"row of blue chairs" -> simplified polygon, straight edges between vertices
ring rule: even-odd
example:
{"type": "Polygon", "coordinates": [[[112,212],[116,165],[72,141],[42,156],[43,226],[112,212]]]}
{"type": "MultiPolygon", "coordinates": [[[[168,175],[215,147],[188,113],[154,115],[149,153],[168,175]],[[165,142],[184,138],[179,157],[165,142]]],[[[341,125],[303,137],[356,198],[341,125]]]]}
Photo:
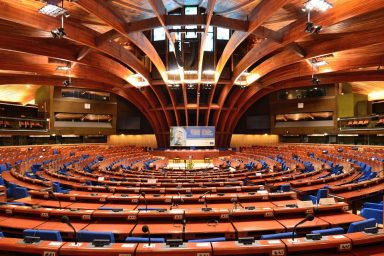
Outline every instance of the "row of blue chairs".
{"type": "MultiPolygon", "coordinates": [[[[98,232],[83,230],[77,232],[77,237],[80,242],[92,242],[96,239],[110,240],[111,244],[115,242],[114,234],[111,232],[98,232]]],[[[28,229],[23,231],[23,237],[32,236],[39,237],[43,240],[56,241],[62,241],[62,238],[60,232],[55,230],[42,230],[28,229]]],[[[347,231],[347,233],[361,232],[368,228],[374,227],[378,224],[374,218],[370,218],[362,221],[351,223],[347,231]]],[[[287,232],[281,232],[283,233],[269,234],[261,235],[260,240],[278,239],[282,239],[291,238],[292,236],[297,237],[297,233],[287,232]]],[[[311,234],[331,235],[344,234],[344,229],[340,227],[335,227],[335,228],[316,230],[311,231],[311,234]]],[[[215,238],[196,239],[188,240],[188,242],[213,242],[226,241],[225,237],[213,237],[215,238]]],[[[146,237],[132,237],[128,236],[125,240],[125,242],[134,243],[144,243],[150,240],[146,237]]],[[[166,238],[153,237],[150,242],[157,243],[166,243],[166,238]]],[[[2,232],[0,236],[3,236],[2,232]]]]}
{"type": "Polygon", "coordinates": [[[379,203],[375,203],[368,202],[364,203],[360,214],[362,216],[365,218],[374,218],[377,222],[378,223],[383,224],[383,211],[384,207],[383,202],[379,203]]]}

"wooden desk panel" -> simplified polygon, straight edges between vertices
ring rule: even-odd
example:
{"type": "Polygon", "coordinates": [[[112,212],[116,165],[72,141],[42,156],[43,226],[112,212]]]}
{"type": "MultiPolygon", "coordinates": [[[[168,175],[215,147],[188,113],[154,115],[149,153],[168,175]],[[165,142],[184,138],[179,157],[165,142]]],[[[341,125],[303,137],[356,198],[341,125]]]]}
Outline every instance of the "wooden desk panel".
{"type": "Polygon", "coordinates": [[[146,234],[142,232],[142,228],[144,225],[148,225],[151,235],[155,235],[160,237],[164,237],[165,234],[169,234],[173,237],[171,238],[176,238],[180,239],[182,236],[182,232],[183,228],[182,224],[173,224],[167,223],[161,224],[156,223],[152,224],[137,224],[134,230],[133,231],[133,236],[146,236],[146,234]]]}
{"type": "Polygon", "coordinates": [[[114,234],[127,236],[134,226],[134,224],[132,223],[112,222],[102,222],[96,221],[83,228],[83,230],[93,231],[97,232],[104,231],[113,232],[114,234]]]}
{"type": "Polygon", "coordinates": [[[213,252],[215,256],[228,255],[226,256],[239,255],[277,255],[282,256],[286,255],[285,244],[278,240],[260,240],[251,245],[241,245],[234,241],[218,242],[213,242],[212,244],[213,252]]]}
{"type": "MultiPolygon", "coordinates": [[[[329,223],[319,218],[315,217],[313,221],[308,221],[302,224],[297,227],[298,230],[303,229],[318,229],[327,228],[329,227],[329,223]]],[[[283,219],[279,218],[278,220],[282,225],[286,227],[287,231],[292,231],[295,225],[304,219],[305,215],[304,217],[296,218],[291,218],[283,219]]]]}
{"type": "Polygon", "coordinates": [[[318,219],[319,218],[327,222],[332,226],[336,226],[349,224],[353,222],[364,220],[366,218],[350,213],[347,212],[343,213],[339,213],[327,214],[321,213],[323,214],[318,215],[318,219]]]}
{"type": "Polygon", "coordinates": [[[91,243],[79,243],[76,245],[70,242],[63,245],[60,250],[60,255],[63,256],[75,255],[80,256],[106,256],[106,255],[110,256],[133,255],[136,248],[138,244],[130,243],[114,243],[108,246],[102,247],[96,247],[98,248],[93,247],[91,243]]]}
{"type": "Polygon", "coordinates": [[[27,253],[39,255],[53,255],[57,256],[60,248],[64,243],[60,242],[46,241],[42,241],[38,243],[34,244],[23,244],[22,239],[12,238],[5,238],[5,237],[0,239],[0,251],[5,251],[16,252],[21,253],[16,255],[23,255],[23,253],[27,253]],[[48,253],[46,254],[43,253],[48,253]]]}
{"type": "Polygon", "coordinates": [[[287,251],[288,255],[291,253],[302,251],[312,251],[317,253],[317,251],[325,250],[344,251],[350,251],[352,247],[352,243],[350,239],[343,235],[335,235],[333,236],[325,236],[320,240],[308,240],[304,238],[296,238],[294,242],[290,239],[282,239],[283,243],[287,246],[287,251]]]}
{"type": "Polygon", "coordinates": [[[234,222],[234,225],[238,231],[239,238],[240,237],[242,237],[251,236],[248,234],[253,233],[259,233],[257,234],[266,233],[272,233],[283,232],[285,231],[285,227],[275,220],[265,219],[266,220],[248,221],[238,221],[234,222]]]}
{"type": "Polygon", "coordinates": [[[123,209],[132,210],[136,208],[136,205],[130,204],[122,204],[106,203],[108,204],[104,204],[103,207],[121,208],[123,209]]]}
{"type": "MultiPolygon", "coordinates": [[[[358,246],[370,244],[379,243],[383,243],[384,241],[384,230],[382,229],[380,229],[378,234],[367,234],[363,232],[349,233],[344,235],[347,237],[352,240],[353,247],[358,246]]],[[[384,249],[383,252],[384,254],[384,249]]]]}
{"type": "Polygon", "coordinates": [[[42,219],[35,219],[24,217],[11,217],[5,219],[0,222],[0,226],[1,228],[18,229],[22,230],[27,229],[32,229],[46,222],[42,219]]]}
{"type": "Polygon", "coordinates": [[[69,207],[71,208],[78,209],[84,209],[97,210],[99,208],[104,206],[104,204],[100,203],[87,203],[81,202],[83,203],[78,202],[74,202],[76,203],[72,203],[69,207]]]}
{"type": "Polygon", "coordinates": [[[211,243],[186,243],[181,247],[176,248],[172,247],[166,246],[166,244],[153,243],[149,246],[146,242],[138,245],[136,252],[136,256],[154,256],[152,255],[161,256],[194,256],[198,255],[211,256],[212,252],[211,243]]]}
{"type": "MultiPolygon", "coordinates": [[[[72,233],[73,231],[68,225],[59,221],[55,221],[51,220],[52,221],[46,221],[35,227],[35,229],[44,230],[57,230],[61,232],[62,233],[72,233]]],[[[86,227],[89,223],[88,222],[72,221],[71,222],[72,224],[76,230],[77,231],[81,230],[86,227]]]]}
{"type": "Polygon", "coordinates": [[[187,223],[185,229],[186,237],[187,241],[189,239],[193,239],[201,235],[207,236],[207,234],[219,235],[221,236],[223,235],[228,238],[234,238],[234,233],[235,231],[233,227],[230,223],[198,223],[187,223]]]}

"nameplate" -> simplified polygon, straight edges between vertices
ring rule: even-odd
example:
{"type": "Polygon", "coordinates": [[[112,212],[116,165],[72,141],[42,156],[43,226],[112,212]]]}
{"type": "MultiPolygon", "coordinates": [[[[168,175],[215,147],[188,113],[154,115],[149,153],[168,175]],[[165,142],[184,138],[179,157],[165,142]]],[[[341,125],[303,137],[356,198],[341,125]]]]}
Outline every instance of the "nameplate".
{"type": "Polygon", "coordinates": [[[298,200],[296,203],[299,209],[300,208],[310,208],[314,206],[312,201],[302,201],[298,200]]]}
{"type": "Polygon", "coordinates": [[[320,198],[319,204],[322,205],[334,205],[336,204],[335,200],[336,199],[332,197],[330,198],[320,198]]]}
{"type": "Polygon", "coordinates": [[[200,243],[196,243],[196,247],[205,247],[210,246],[210,243],[208,242],[202,242],[200,243]]]}
{"type": "Polygon", "coordinates": [[[125,243],[120,246],[123,248],[132,248],[136,245],[134,244],[127,244],[125,243]]]}

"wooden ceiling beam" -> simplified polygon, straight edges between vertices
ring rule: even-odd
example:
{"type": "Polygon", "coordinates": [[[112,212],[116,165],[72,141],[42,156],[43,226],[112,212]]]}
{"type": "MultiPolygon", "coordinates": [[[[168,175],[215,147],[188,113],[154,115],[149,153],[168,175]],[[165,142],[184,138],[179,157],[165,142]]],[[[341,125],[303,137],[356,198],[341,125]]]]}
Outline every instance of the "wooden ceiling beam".
{"type": "MultiPolygon", "coordinates": [[[[202,26],[206,24],[207,19],[207,15],[164,15],[164,22],[165,26],[180,26],[193,25],[202,26]]],[[[218,15],[212,15],[210,26],[228,28],[226,29],[241,31],[246,31],[248,28],[248,21],[230,18],[218,15]]],[[[126,32],[129,33],[133,32],[150,30],[156,27],[161,27],[162,25],[159,19],[157,18],[150,18],[126,23],[126,32]]],[[[266,28],[265,34],[273,34],[273,31],[266,28]]]]}
{"type": "MultiPolygon", "coordinates": [[[[163,0],[149,0],[149,4],[150,4],[161,26],[164,30],[169,41],[172,45],[173,48],[176,49],[175,45],[174,43],[175,43],[166,25],[166,9],[162,1],[163,0]]],[[[160,74],[161,74],[166,85],[166,88],[170,97],[173,109],[174,114],[176,121],[176,125],[180,125],[180,120],[179,113],[176,109],[176,102],[174,97],[174,93],[171,90],[167,84],[168,78],[168,74],[166,74],[166,69],[164,65],[164,69],[163,71],[159,70],[160,74]]],[[[183,68],[182,70],[179,66],[180,74],[180,78],[183,78],[184,73],[183,72],[183,68]]],[[[188,113],[186,109],[185,110],[186,119],[188,119],[188,113]]],[[[175,59],[176,57],[176,50],[174,51],[175,59]]],[[[186,106],[187,102],[184,102],[184,106],[186,106]]],[[[185,90],[185,86],[183,86],[183,90],[185,90]]],[[[184,97],[184,100],[186,100],[186,97],[184,97]]]]}
{"type": "MultiPolygon", "coordinates": [[[[65,31],[67,35],[66,38],[77,43],[88,46],[94,49],[104,53],[114,58],[119,60],[137,72],[141,74],[146,78],[150,80],[149,72],[135,55],[126,50],[121,46],[117,44],[105,44],[101,46],[96,46],[95,41],[98,35],[96,32],[80,24],[71,21],[67,19],[65,22],[65,31]]],[[[45,31],[51,31],[62,25],[59,19],[58,19],[40,14],[36,11],[26,9],[14,2],[6,2],[2,1],[0,4],[0,18],[6,20],[45,31]]]]}
{"type": "Polygon", "coordinates": [[[214,9],[216,2],[216,0],[208,0],[206,11],[206,15],[207,15],[205,27],[203,35],[202,34],[200,45],[198,59],[198,80],[199,82],[197,88],[197,101],[196,126],[200,125],[199,124],[199,119],[200,95],[201,77],[203,70],[204,51],[207,37],[209,29],[210,26],[212,21],[214,9]]]}
{"type": "MultiPolygon", "coordinates": [[[[165,81],[165,73],[166,69],[160,57],[150,41],[146,38],[144,34],[140,32],[126,33],[126,26],[125,22],[118,14],[114,13],[106,3],[102,1],[84,0],[77,0],[76,4],[80,6],[87,11],[91,13],[100,19],[105,22],[122,35],[132,42],[145,53],[156,67],[165,81]]],[[[156,96],[164,111],[165,118],[167,122],[168,126],[170,126],[172,122],[169,113],[165,109],[164,98],[160,92],[156,91],[150,83],[151,88],[154,90],[156,96]]],[[[149,83],[151,82],[149,78],[149,83]]]]}
{"type": "MultiPolygon", "coordinates": [[[[233,33],[224,50],[218,62],[216,69],[216,81],[218,80],[227,62],[239,45],[252,33],[258,28],[267,20],[278,10],[291,1],[292,0],[276,0],[272,1],[268,0],[263,0],[254,8],[249,16],[249,23],[248,28],[246,32],[236,31],[233,33]]],[[[226,85],[220,94],[218,102],[222,109],[223,104],[233,85],[226,85]]],[[[215,113],[214,120],[214,125],[217,125],[221,110],[220,109],[215,113]]],[[[233,80],[237,80],[236,76],[233,80]]]]}

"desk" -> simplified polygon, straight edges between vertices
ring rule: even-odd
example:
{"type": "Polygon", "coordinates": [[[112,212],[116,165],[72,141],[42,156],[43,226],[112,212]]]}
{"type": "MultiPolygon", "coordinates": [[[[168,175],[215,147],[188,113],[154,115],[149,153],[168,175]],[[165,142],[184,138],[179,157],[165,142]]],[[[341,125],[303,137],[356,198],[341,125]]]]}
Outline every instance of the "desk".
{"type": "MultiPolygon", "coordinates": [[[[298,226],[298,230],[302,229],[306,229],[306,230],[310,229],[314,230],[315,229],[320,229],[327,228],[329,227],[329,223],[319,218],[315,217],[314,220],[310,221],[308,221],[298,226]]],[[[283,219],[279,218],[278,220],[282,225],[286,227],[287,231],[293,231],[294,226],[298,223],[303,220],[305,216],[304,217],[296,218],[289,218],[283,219]]]]}
{"type": "Polygon", "coordinates": [[[182,247],[170,247],[165,244],[153,243],[149,246],[146,242],[138,245],[135,256],[170,256],[168,255],[177,256],[194,256],[198,255],[211,256],[212,252],[211,243],[184,243],[182,247]]]}
{"type": "Polygon", "coordinates": [[[104,204],[97,203],[93,203],[75,202],[68,206],[67,207],[67,208],[78,209],[85,209],[96,210],[104,205],[104,204]]]}
{"type": "Polygon", "coordinates": [[[78,255],[79,256],[103,256],[107,255],[109,256],[134,255],[134,252],[138,244],[132,243],[114,243],[104,247],[93,247],[91,243],[85,243],[81,242],[76,245],[72,242],[68,242],[63,245],[60,250],[60,256],[78,255]]]}
{"type": "MultiPolygon", "coordinates": [[[[317,251],[327,250],[338,251],[347,251],[351,250],[352,246],[350,239],[343,235],[334,235],[332,236],[326,236],[321,239],[316,241],[312,240],[308,240],[305,238],[296,238],[294,242],[290,239],[282,239],[283,243],[287,246],[287,250],[288,254],[297,252],[302,251],[317,251]]],[[[315,255],[317,254],[312,254],[315,255]]]]}
{"type": "Polygon", "coordinates": [[[16,252],[21,253],[17,255],[22,255],[25,253],[40,255],[44,255],[57,256],[60,248],[63,244],[62,242],[42,241],[38,243],[34,244],[24,244],[21,239],[13,238],[0,238],[0,251],[5,251],[16,252]]]}
{"type": "Polygon", "coordinates": [[[366,219],[362,217],[351,213],[345,212],[343,213],[322,214],[318,215],[319,218],[327,222],[332,226],[348,225],[348,224],[366,219]]]}
{"type": "Polygon", "coordinates": [[[226,255],[231,255],[229,256],[236,255],[277,255],[282,256],[286,255],[285,244],[278,240],[258,240],[260,241],[255,241],[255,243],[251,245],[242,245],[235,241],[217,242],[212,243],[213,252],[215,256],[226,255]]]}
{"type": "Polygon", "coordinates": [[[36,219],[31,219],[24,217],[12,217],[4,219],[0,223],[0,227],[4,229],[16,229],[21,230],[28,229],[32,229],[46,222],[44,221],[46,220],[36,219]]]}
{"type": "Polygon", "coordinates": [[[234,235],[235,231],[233,227],[230,223],[197,223],[187,223],[185,228],[186,240],[193,239],[199,235],[199,237],[205,236],[206,237],[221,236],[225,235],[226,238],[234,238],[234,235]]]}
{"type": "MultiPolygon", "coordinates": [[[[98,232],[106,232],[104,231],[113,232],[116,236],[117,234],[117,240],[123,240],[130,232],[133,228],[134,224],[130,223],[116,222],[107,222],[101,223],[97,221],[90,224],[83,228],[83,230],[93,231],[98,232]]],[[[150,230],[151,232],[152,234],[152,230],[150,230]]]]}
{"type": "Polygon", "coordinates": [[[0,186],[0,202],[5,202],[7,201],[7,197],[6,190],[5,186],[0,186]]]}
{"type": "MultiPolygon", "coordinates": [[[[24,198],[16,200],[14,201],[24,203],[28,205],[38,205],[46,207],[50,207],[59,208],[60,206],[59,202],[55,200],[38,199],[34,198],[26,197],[28,198],[24,198]]],[[[62,208],[65,208],[72,204],[73,204],[73,202],[61,201],[61,204],[62,208]]]]}
{"type": "MultiPolygon", "coordinates": [[[[352,240],[353,249],[354,248],[360,246],[377,243],[381,243],[382,247],[383,246],[384,236],[384,230],[382,229],[380,229],[378,234],[367,234],[363,232],[349,233],[344,235],[347,237],[352,240]]],[[[383,253],[384,251],[384,250],[382,251],[383,253]]]]}
{"type": "Polygon", "coordinates": [[[239,237],[253,236],[251,235],[256,234],[258,234],[259,235],[263,233],[274,233],[283,232],[285,231],[285,227],[278,222],[272,219],[264,219],[266,220],[246,221],[238,221],[234,222],[234,226],[235,226],[238,232],[239,237]]]}
{"type": "Polygon", "coordinates": [[[181,239],[182,237],[183,224],[172,224],[166,223],[162,224],[156,223],[154,224],[137,224],[134,230],[133,231],[133,236],[147,236],[146,234],[142,232],[142,228],[144,225],[148,225],[151,235],[153,235],[159,237],[164,237],[166,233],[167,235],[171,234],[172,238],[178,239],[181,239]]]}

